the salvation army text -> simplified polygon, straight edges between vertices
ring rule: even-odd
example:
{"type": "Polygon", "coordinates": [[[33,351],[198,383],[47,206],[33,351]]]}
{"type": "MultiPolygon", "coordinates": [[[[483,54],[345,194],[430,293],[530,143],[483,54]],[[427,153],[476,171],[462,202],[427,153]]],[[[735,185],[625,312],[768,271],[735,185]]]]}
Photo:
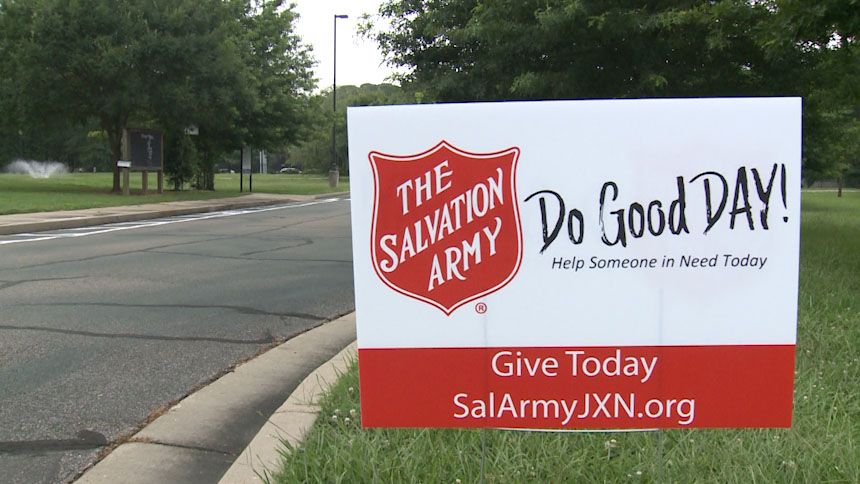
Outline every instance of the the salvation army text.
{"type": "MultiPolygon", "coordinates": [[[[455,196],[447,197],[447,201],[428,214],[405,225],[402,232],[382,234],[379,238],[379,247],[386,257],[379,262],[379,267],[383,272],[390,273],[412,258],[437,244],[447,245],[435,251],[428,272],[428,291],[432,291],[439,286],[454,279],[466,280],[465,274],[472,267],[480,264],[496,253],[496,241],[502,228],[503,221],[501,217],[489,215],[492,210],[506,203],[502,186],[503,180],[502,168],[498,168],[492,175],[468,188],[455,196]],[[469,234],[460,235],[468,229],[469,234]],[[470,225],[478,220],[479,225],[470,225]],[[448,242],[455,238],[453,245],[448,242]]],[[[405,181],[396,187],[396,196],[400,203],[402,216],[407,217],[413,210],[452,188],[449,178],[454,174],[447,161],[443,161],[422,175],[405,181]]]]}

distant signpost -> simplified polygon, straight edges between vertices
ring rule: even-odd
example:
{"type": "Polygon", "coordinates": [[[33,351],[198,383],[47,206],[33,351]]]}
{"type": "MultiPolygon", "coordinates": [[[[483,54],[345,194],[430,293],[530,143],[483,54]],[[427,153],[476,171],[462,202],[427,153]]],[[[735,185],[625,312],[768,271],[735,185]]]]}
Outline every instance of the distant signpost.
{"type": "Polygon", "coordinates": [[[244,191],[244,175],[248,173],[249,179],[249,192],[252,192],[252,177],[251,148],[247,146],[243,146],[240,151],[241,166],[240,167],[240,193],[244,191]]]}
{"type": "MultiPolygon", "coordinates": [[[[157,171],[158,194],[163,193],[163,135],[160,130],[131,128],[124,131],[123,140],[123,158],[130,161],[131,166],[122,169],[142,172],[142,188],[143,194],[147,194],[148,188],[148,171],[157,171]]],[[[123,194],[129,193],[127,172],[124,178],[123,194]]]]}

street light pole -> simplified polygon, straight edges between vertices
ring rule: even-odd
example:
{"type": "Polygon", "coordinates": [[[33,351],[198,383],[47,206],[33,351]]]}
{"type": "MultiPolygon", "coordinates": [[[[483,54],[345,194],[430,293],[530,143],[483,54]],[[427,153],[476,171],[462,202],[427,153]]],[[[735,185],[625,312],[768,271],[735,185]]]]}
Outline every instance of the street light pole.
{"type": "Polygon", "coordinates": [[[329,184],[332,189],[337,186],[339,178],[339,168],[337,164],[336,151],[336,124],[337,120],[336,101],[336,70],[337,48],[337,38],[336,34],[337,28],[337,19],[347,19],[349,16],[335,14],[333,18],[333,42],[334,46],[333,51],[333,78],[332,101],[333,110],[332,133],[331,165],[329,175],[329,184]]]}

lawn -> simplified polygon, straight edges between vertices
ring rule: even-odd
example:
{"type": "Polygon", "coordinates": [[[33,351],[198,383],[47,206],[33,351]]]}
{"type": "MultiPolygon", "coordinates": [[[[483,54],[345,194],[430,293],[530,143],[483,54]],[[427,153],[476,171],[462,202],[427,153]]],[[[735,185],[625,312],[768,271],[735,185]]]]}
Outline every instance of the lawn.
{"type": "MultiPolygon", "coordinates": [[[[239,195],[239,174],[216,174],[215,191],[186,190],[178,192],[169,190],[167,185],[163,195],[154,194],[157,179],[153,173],[149,178],[150,195],[144,196],[140,195],[141,175],[134,172],[131,177],[132,196],[125,197],[110,193],[112,173],[77,173],[62,175],[46,179],[37,179],[17,174],[0,174],[0,214],[79,209],[175,201],[233,197],[239,195]]],[[[342,178],[339,187],[332,191],[328,186],[327,177],[311,175],[253,175],[253,188],[255,193],[300,194],[317,194],[349,190],[348,179],[342,178]]],[[[244,190],[248,192],[248,179],[246,175],[244,190]]]]}
{"type": "Polygon", "coordinates": [[[860,192],[848,192],[840,199],[831,192],[804,192],[803,201],[800,290],[794,421],[792,429],[738,430],[676,430],[629,433],[535,433],[492,430],[430,430],[360,429],[358,372],[355,366],[341,378],[324,400],[319,420],[302,446],[284,451],[283,467],[272,479],[277,482],[478,482],[483,471],[485,482],[799,482],[860,482],[860,304],[860,192]]]}
{"type": "MultiPolygon", "coordinates": [[[[294,194],[318,194],[349,191],[349,181],[348,177],[341,176],[338,187],[334,189],[329,188],[327,175],[268,174],[264,175],[255,174],[252,181],[254,193],[294,194]]],[[[240,183],[240,174],[218,174],[216,178],[216,191],[224,193],[231,193],[238,191],[240,183]]],[[[244,178],[244,190],[248,191],[249,179],[247,174],[244,178]]]]}

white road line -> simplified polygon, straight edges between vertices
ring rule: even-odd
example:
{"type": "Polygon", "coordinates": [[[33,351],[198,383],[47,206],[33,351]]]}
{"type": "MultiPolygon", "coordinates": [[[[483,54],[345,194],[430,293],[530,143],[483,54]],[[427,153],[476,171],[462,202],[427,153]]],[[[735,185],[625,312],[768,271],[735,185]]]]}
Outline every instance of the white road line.
{"type": "Polygon", "coordinates": [[[39,238],[27,239],[23,239],[7,241],[0,241],[0,245],[4,245],[8,244],[28,242],[35,242],[45,240],[51,240],[57,237],[41,237],[39,238]]]}
{"type": "Polygon", "coordinates": [[[108,233],[129,230],[188,222],[220,218],[248,214],[304,207],[341,201],[337,197],[298,204],[280,205],[269,207],[222,211],[198,216],[180,216],[176,218],[169,218],[146,221],[131,225],[127,222],[107,225],[86,232],[60,233],[45,235],[41,236],[37,234],[17,234],[12,236],[21,237],[28,236],[36,238],[27,238],[11,240],[0,240],[0,245],[51,240],[63,238],[74,238],[108,233]]]}
{"type": "Polygon", "coordinates": [[[87,217],[84,216],[76,216],[72,217],[68,217],[60,218],[50,219],[50,221],[64,221],[77,220],[82,219],[87,217]]]}

